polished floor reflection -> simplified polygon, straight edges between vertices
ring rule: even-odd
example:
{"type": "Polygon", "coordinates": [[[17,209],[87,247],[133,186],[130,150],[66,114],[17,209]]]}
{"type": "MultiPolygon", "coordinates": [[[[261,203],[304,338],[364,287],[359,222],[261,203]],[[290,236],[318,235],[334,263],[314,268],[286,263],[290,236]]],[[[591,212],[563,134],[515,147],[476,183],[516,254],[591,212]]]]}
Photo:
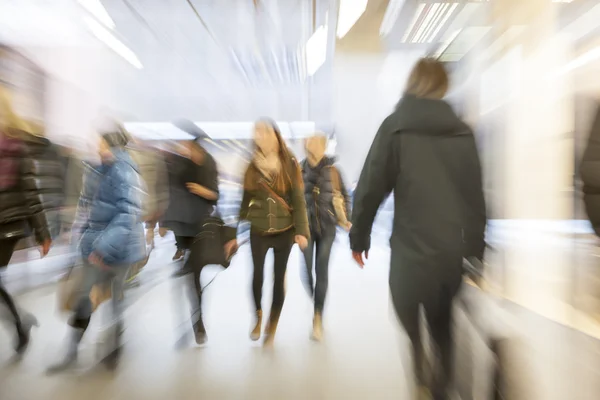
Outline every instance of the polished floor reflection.
{"type": "MultiPolygon", "coordinates": [[[[389,304],[387,285],[387,268],[388,252],[384,247],[374,249],[367,269],[361,270],[353,264],[347,251],[346,239],[341,237],[334,255],[330,281],[330,294],[326,311],[326,338],[323,344],[310,342],[311,306],[298,280],[300,255],[294,252],[287,276],[287,298],[274,349],[266,351],[248,340],[248,332],[251,322],[251,303],[249,284],[251,273],[248,249],[243,248],[231,268],[219,275],[206,292],[205,310],[209,340],[206,346],[199,348],[191,344],[191,338],[179,350],[175,344],[183,342],[189,326],[184,279],[171,277],[177,267],[169,261],[174,246],[169,242],[160,243],[141,278],[141,285],[128,292],[130,304],[127,313],[126,351],[118,372],[113,374],[94,366],[95,342],[101,337],[103,317],[99,312],[83,345],[79,369],[63,376],[47,377],[44,368],[59,357],[65,334],[65,317],[58,312],[55,303],[55,285],[47,285],[23,292],[19,297],[20,305],[36,314],[42,326],[35,331],[31,348],[21,363],[13,364],[5,330],[0,332],[0,400],[73,399],[269,399],[370,399],[409,399],[410,388],[404,366],[409,362],[405,339],[398,327],[389,304]]],[[[507,303],[506,308],[522,344],[511,361],[518,367],[528,366],[520,375],[527,399],[553,400],[572,399],[597,399],[600,392],[600,342],[579,332],[548,320],[518,306],[507,303]]],[[[457,318],[461,398],[482,398],[490,383],[486,368],[490,366],[483,339],[475,336],[460,309],[457,318]]],[[[10,285],[24,289],[24,275],[9,271],[13,278],[10,285]]],[[[204,282],[210,281],[218,269],[208,269],[203,277],[204,282]]],[[[59,268],[48,267],[45,279],[51,279],[59,268]]],[[[270,293],[269,285],[265,285],[266,296],[270,293]]],[[[28,278],[30,283],[40,283],[32,278],[28,278]]],[[[267,273],[267,283],[273,278],[267,273]]]]}

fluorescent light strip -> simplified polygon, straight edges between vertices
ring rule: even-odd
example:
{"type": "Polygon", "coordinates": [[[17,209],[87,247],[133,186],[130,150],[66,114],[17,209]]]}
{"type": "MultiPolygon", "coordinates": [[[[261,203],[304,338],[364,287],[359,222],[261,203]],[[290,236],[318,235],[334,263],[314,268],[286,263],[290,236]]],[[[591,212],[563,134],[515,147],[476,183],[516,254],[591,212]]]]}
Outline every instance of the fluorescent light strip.
{"type": "Polygon", "coordinates": [[[455,31],[439,48],[434,55],[434,58],[439,58],[450,46],[459,35],[462,31],[462,28],[455,31]]]}
{"type": "Polygon", "coordinates": [[[136,68],[141,69],[144,67],[133,51],[131,50],[99,23],[93,19],[86,16],[84,19],[88,25],[93,34],[101,41],[136,68]]]}
{"type": "Polygon", "coordinates": [[[429,25],[434,15],[442,4],[438,3],[432,3],[427,6],[424,17],[416,32],[413,36],[411,40],[412,43],[417,43],[419,38],[425,30],[429,25]]]}
{"type": "Polygon", "coordinates": [[[100,0],[77,0],[80,5],[84,8],[104,25],[111,29],[115,29],[115,24],[107,11],[102,4],[100,0]]]}
{"type": "Polygon", "coordinates": [[[415,26],[419,19],[425,7],[425,3],[421,3],[418,7],[409,26],[402,39],[402,42],[407,42],[410,35],[415,27],[415,26]]]}
{"type": "Polygon", "coordinates": [[[327,54],[327,30],[325,25],[321,25],[308,40],[306,44],[306,49],[307,71],[308,75],[311,76],[315,74],[321,66],[325,63],[327,54]]]}
{"type": "Polygon", "coordinates": [[[446,3],[443,8],[440,8],[440,12],[437,13],[434,20],[432,22],[428,27],[421,38],[420,37],[420,42],[423,43],[427,42],[431,34],[436,28],[444,17],[448,11],[450,9],[451,5],[450,3],[446,3]]]}
{"type": "MultiPolygon", "coordinates": [[[[366,10],[368,2],[368,0],[340,0],[339,11],[336,36],[340,39],[344,37],[350,30],[366,10]]],[[[326,21],[325,25],[327,25],[326,21]]]]}
{"type": "Polygon", "coordinates": [[[448,20],[452,15],[456,9],[458,7],[459,3],[454,3],[450,8],[443,20],[440,22],[438,26],[434,32],[430,37],[427,43],[431,43],[438,34],[442,28],[446,23],[448,20]]]}
{"type": "Polygon", "coordinates": [[[382,23],[380,27],[380,36],[387,36],[390,32],[395,24],[402,9],[402,5],[404,4],[404,0],[390,0],[386,9],[382,23]]]}
{"type": "Polygon", "coordinates": [[[420,33],[417,34],[413,40],[413,42],[419,43],[423,43],[426,39],[427,35],[436,25],[449,7],[451,5],[448,3],[434,3],[433,7],[431,8],[425,24],[424,24],[420,30],[420,33]]]}

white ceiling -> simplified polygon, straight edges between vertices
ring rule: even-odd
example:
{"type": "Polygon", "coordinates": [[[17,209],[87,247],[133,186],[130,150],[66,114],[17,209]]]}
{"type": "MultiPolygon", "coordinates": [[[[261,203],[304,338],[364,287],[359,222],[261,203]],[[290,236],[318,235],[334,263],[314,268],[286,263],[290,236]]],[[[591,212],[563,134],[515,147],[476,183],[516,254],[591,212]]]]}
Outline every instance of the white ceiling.
{"type": "MultiPolygon", "coordinates": [[[[139,121],[168,121],[182,117],[200,121],[252,120],[261,115],[267,115],[280,120],[328,119],[328,115],[312,115],[307,104],[312,93],[324,94],[318,78],[306,80],[303,71],[302,47],[311,34],[312,13],[311,2],[298,0],[262,0],[258,11],[251,0],[124,0],[102,0],[103,4],[115,24],[112,34],[135,54],[144,67],[138,70],[92,35],[83,19],[93,17],[75,0],[1,0],[0,5],[0,41],[18,48],[52,74],[90,93],[108,106],[139,121]]],[[[317,0],[317,12],[324,15],[329,0],[317,0]]],[[[317,74],[328,74],[332,67],[329,60],[317,74]]]]}

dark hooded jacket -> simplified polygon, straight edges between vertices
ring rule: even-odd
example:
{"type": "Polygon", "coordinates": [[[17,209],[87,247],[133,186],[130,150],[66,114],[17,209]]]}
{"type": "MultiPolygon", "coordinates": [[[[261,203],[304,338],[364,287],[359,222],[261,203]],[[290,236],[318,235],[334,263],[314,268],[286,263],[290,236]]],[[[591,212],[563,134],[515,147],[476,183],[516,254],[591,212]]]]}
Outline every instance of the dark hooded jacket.
{"type": "Polygon", "coordinates": [[[583,182],[583,197],[587,214],[596,235],[600,236],[600,106],[596,114],[590,133],[588,141],[582,160],[580,168],[580,175],[583,182]]]}
{"type": "Polygon", "coordinates": [[[311,166],[308,160],[304,160],[301,164],[305,189],[305,196],[307,211],[311,232],[315,234],[320,234],[324,232],[334,232],[338,223],[333,204],[334,194],[334,190],[339,190],[342,195],[346,200],[346,214],[349,221],[350,218],[351,201],[338,168],[335,165],[335,158],[325,156],[317,166],[311,166]],[[334,178],[333,174],[337,174],[339,187],[335,188],[334,178]]]}
{"type": "MultiPolygon", "coordinates": [[[[382,124],[375,138],[362,171],[355,194],[353,212],[353,225],[350,235],[352,251],[369,250],[372,224],[380,205],[390,192],[394,191],[394,220],[391,241],[391,259],[390,284],[393,292],[402,292],[407,296],[428,295],[428,288],[438,288],[437,284],[459,286],[462,274],[462,257],[467,256],[482,256],[485,245],[484,234],[486,223],[486,211],[482,185],[481,169],[475,140],[470,128],[458,118],[446,101],[418,98],[407,94],[399,103],[396,109],[382,124]]],[[[433,296],[436,290],[429,290],[433,296]]]]}

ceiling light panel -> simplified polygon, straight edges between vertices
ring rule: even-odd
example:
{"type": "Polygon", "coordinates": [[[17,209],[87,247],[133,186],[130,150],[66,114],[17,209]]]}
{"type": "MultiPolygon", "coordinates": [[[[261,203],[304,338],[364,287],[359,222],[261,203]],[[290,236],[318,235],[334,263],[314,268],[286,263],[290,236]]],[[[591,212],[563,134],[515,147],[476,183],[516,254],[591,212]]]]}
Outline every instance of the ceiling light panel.
{"type": "Polygon", "coordinates": [[[456,2],[438,2],[434,3],[423,3],[419,4],[409,26],[402,39],[402,42],[409,43],[432,43],[442,29],[446,24],[450,18],[456,11],[460,3],[456,2]]]}

